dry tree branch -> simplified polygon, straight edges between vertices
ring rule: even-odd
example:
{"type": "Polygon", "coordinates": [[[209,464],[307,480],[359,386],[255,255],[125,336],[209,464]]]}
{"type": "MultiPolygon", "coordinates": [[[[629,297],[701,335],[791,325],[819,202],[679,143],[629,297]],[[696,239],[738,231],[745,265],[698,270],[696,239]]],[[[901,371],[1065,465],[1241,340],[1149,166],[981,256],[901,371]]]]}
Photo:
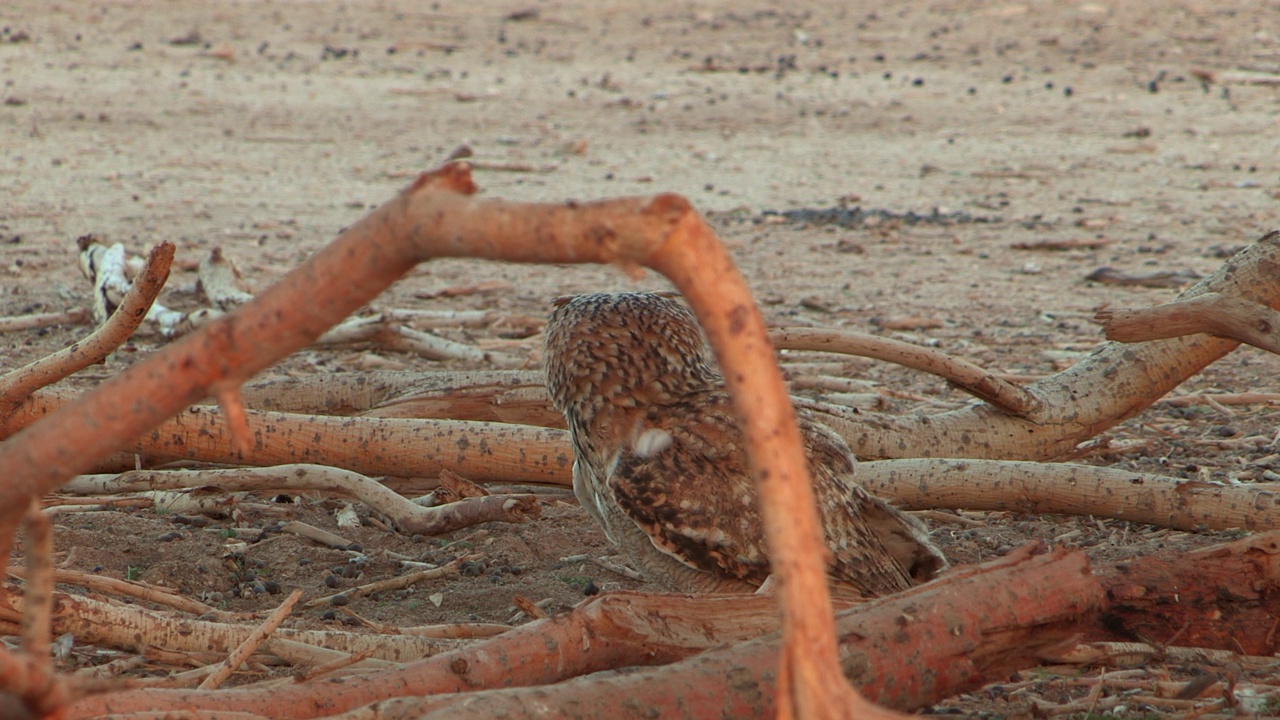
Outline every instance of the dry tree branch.
{"type": "Polygon", "coordinates": [[[144,320],[149,310],[167,280],[175,251],[173,243],[161,242],[151,250],[142,270],[124,295],[118,307],[101,325],[82,341],[11,372],[0,378],[0,415],[7,414],[12,407],[38,389],[91,365],[101,362],[130,336],[144,320]]]}
{"type": "Polygon", "coordinates": [[[62,487],[62,492],[81,494],[103,494],[184,489],[213,486],[229,492],[324,491],[354,497],[391,520],[399,531],[409,534],[437,535],[475,524],[492,521],[516,523],[525,522],[540,515],[540,507],[533,495],[493,495],[430,507],[422,507],[367,476],[325,465],[295,464],[270,467],[191,471],[133,471],[114,476],[79,476],[62,487]]]}
{"type": "MultiPolygon", "coordinates": [[[[222,611],[183,595],[172,589],[151,585],[136,581],[124,580],[67,569],[56,569],[54,573],[54,581],[59,584],[78,585],[99,592],[104,592],[131,597],[172,608],[195,615],[204,615],[219,619],[231,619],[235,614],[222,611]]],[[[23,579],[27,577],[26,571],[18,566],[11,566],[8,570],[9,575],[23,579]]]]}
{"type": "Polygon", "coordinates": [[[381,313],[376,315],[349,319],[327,331],[316,340],[316,345],[331,345],[366,342],[374,343],[389,349],[413,353],[429,359],[442,360],[456,359],[493,364],[499,367],[513,368],[528,364],[526,360],[510,354],[487,350],[432,334],[406,327],[393,320],[390,313],[381,313]]]}
{"type": "MultiPolygon", "coordinates": [[[[468,560],[484,557],[480,555],[472,555],[457,559],[439,567],[426,569],[377,581],[343,591],[332,595],[316,598],[304,604],[303,609],[312,609],[329,603],[338,596],[353,597],[360,597],[379,592],[404,588],[423,581],[452,576],[457,574],[462,563],[468,560]]],[[[419,637],[429,637],[418,632],[419,637]]]]}
{"type": "Polygon", "coordinates": [[[1276,635],[1277,599],[1280,594],[1280,532],[1255,534],[1237,541],[1173,555],[1148,556],[1099,568],[1096,575],[1105,588],[1109,603],[1099,621],[1086,630],[1085,640],[1176,642],[1200,647],[1236,651],[1246,655],[1273,655],[1280,650],[1280,638],[1276,635]]]}
{"type": "MultiPolygon", "coordinates": [[[[25,587],[25,599],[20,628],[21,649],[30,660],[35,677],[56,678],[50,650],[54,578],[52,520],[43,513],[39,498],[31,498],[26,517],[26,541],[27,581],[25,587]]],[[[60,713],[69,697],[55,695],[26,695],[24,699],[30,708],[43,716],[60,713]]]]}
{"type": "Polygon", "coordinates": [[[60,710],[66,707],[73,695],[68,678],[52,672],[52,664],[42,657],[13,652],[0,644],[0,710],[10,710],[20,717],[27,715],[42,717],[45,710],[60,710]]]}
{"type": "Polygon", "coordinates": [[[240,383],[285,355],[301,348],[362,305],[419,262],[434,257],[468,255],[522,262],[607,262],[633,269],[644,263],[665,274],[689,300],[716,353],[744,429],[752,471],[757,480],[783,616],[785,647],[779,687],[787,717],[823,717],[860,711],[873,717],[881,713],[858,696],[840,673],[816,511],[794,415],[760,317],[746,285],[719,240],[686,200],[672,194],[557,206],[471,199],[476,190],[466,163],[455,163],[422,175],[399,196],[379,207],[235,314],[214,321],[200,331],[139,362],[44,421],[24,429],[0,445],[0,465],[12,471],[12,480],[0,490],[0,561],[6,564],[21,509],[28,498],[46,493],[206,395],[218,382],[240,383]],[[315,287],[332,289],[316,295],[315,287]]]}
{"type": "Polygon", "coordinates": [[[668,278],[684,295],[707,336],[731,394],[748,450],[749,465],[759,492],[758,500],[769,550],[771,574],[777,584],[784,639],[777,686],[779,718],[898,717],[867,702],[848,683],[841,671],[825,565],[825,553],[815,500],[795,414],[761,316],[742,277],[714,232],[697,214],[686,209],[663,242],[645,261],[668,278]]]}
{"type": "Polygon", "coordinates": [[[81,271],[93,286],[93,301],[92,308],[95,321],[100,325],[105,322],[130,289],[130,285],[126,275],[126,259],[123,245],[119,243],[108,246],[98,237],[93,235],[86,235],[78,238],[77,243],[81,251],[78,258],[81,271]]]}
{"type": "Polygon", "coordinates": [[[807,328],[782,328],[770,331],[770,338],[777,349],[832,352],[861,356],[893,363],[940,376],[955,386],[1009,413],[1020,416],[1027,416],[1038,410],[1039,400],[1023,387],[1003,379],[972,363],[937,350],[889,338],[845,331],[822,330],[807,328]]]}
{"type": "MultiPolygon", "coordinates": [[[[859,480],[873,492],[911,508],[939,508],[1100,515],[1184,530],[1242,528],[1258,530],[1280,529],[1280,497],[1266,486],[1219,484],[1074,464],[920,458],[866,462],[858,465],[859,480]]],[[[437,446],[397,440],[397,436],[418,432],[420,424],[405,420],[392,425],[360,419],[313,418],[270,413],[250,413],[254,436],[265,437],[270,448],[291,448],[287,458],[264,452],[248,458],[230,456],[219,426],[202,423],[203,413],[194,413],[196,424],[165,424],[158,433],[162,438],[174,431],[172,445],[153,438],[142,449],[158,455],[172,454],[176,445],[185,449],[184,457],[210,461],[251,461],[284,462],[303,456],[325,465],[354,466],[366,473],[431,476],[450,469],[482,480],[569,485],[571,450],[563,432],[498,424],[505,448],[523,447],[532,466],[514,470],[512,465],[489,463],[496,458],[456,450],[457,438],[466,437],[473,448],[491,426],[442,421],[444,425],[459,427],[459,435],[447,435],[437,446]],[[369,445],[375,458],[337,456],[327,426],[347,425],[346,444],[363,446],[375,438],[388,443],[369,445]],[[325,439],[313,445],[305,441],[319,427],[325,439]],[[283,434],[295,421],[300,429],[297,436],[283,434]]],[[[264,487],[286,489],[296,476],[285,466],[254,471],[165,472],[141,471],[105,476],[82,476],[72,480],[62,491],[90,495],[209,485],[229,490],[248,490],[256,480],[234,478],[260,477],[264,487]]],[[[398,514],[388,502],[346,491],[392,518],[406,532],[432,533],[445,519],[409,519],[398,514]]],[[[362,476],[315,468],[290,487],[330,490],[321,479],[329,476],[357,480],[362,476]]],[[[481,509],[480,505],[452,503],[438,507],[443,514],[481,509]]],[[[436,427],[435,421],[420,421],[423,427],[436,427]]]]}
{"type": "Polygon", "coordinates": [[[202,690],[210,690],[218,688],[262,643],[268,639],[271,635],[292,612],[303,591],[299,589],[294,589],[286,599],[265,619],[261,625],[253,630],[245,640],[232,651],[225,660],[204,679],[198,687],[202,690]]]}
{"type": "MultiPolygon", "coordinates": [[[[234,452],[224,413],[217,409],[196,405],[139,438],[132,448],[150,458],[181,459],[265,466],[301,463],[329,465],[368,475],[433,477],[445,468],[477,481],[499,480],[548,484],[569,484],[572,453],[565,431],[506,424],[444,420],[414,420],[395,418],[353,418],[247,411],[248,432],[253,441],[249,452],[234,452]]],[[[0,414],[0,437],[12,435],[75,401],[63,393],[39,391],[6,417],[0,414]]]]}
{"type": "MultiPolygon", "coordinates": [[[[493,363],[501,367],[518,367],[527,363],[524,359],[502,353],[487,351],[432,334],[405,327],[399,324],[404,313],[386,312],[370,316],[349,318],[325,332],[315,341],[314,345],[335,345],[364,342],[375,343],[388,349],[414,353],[426,358],[440,360],[456,359],[493,363]]],[[[239,271],[231,260],[223,254],[220,248],[215,248],[199,265],[199,286],[207,299],[221,311],[231,311],[253,299],[253,295],[243,290],[239,271]]]]}
{"type": "Polygon", "coordinates": [[[310,524],[293,519],[281,527],[280,532],[294,535],[333,549],[344,550],[352,548],[353,542],[349,539],[310,524]]]}
{"type": "Polygon", "coordinates": [[[1178,337],[1199,333],[1205,333],[1236,340],[1273,353],[1280,353],[1280,313],[1264,305],[1237,297],[1213,292],[1187,299],[1141,309],[1124,309],[1102,310],[1095,315],[1095,319],[1102,323],[1108,340],[1130,343],[1178,337]]]}
{"type": "Polygon", "coordinates": [[[1280,393],[1266,393],[1246,392],[1244,393],[1197,393],[1164,398],[1160,402],[1167,405],[1176,406],[1183,406],[1199,404],[1216,404],[1224,406],[1280,403],[1280,393]]]}
{"type": "Polygon", "coordinates": [[[920,458],[859,463],[858,478],[870,492],[912,509],[950,508],[955,509],[1012,511],[1032,514],[1051,513],[1101,516],[1188,531],[1216,530],[1240,528],[1257,531],[1280,530],[1280,492],[1268,484],[1236,485],[1184,479],[1084,465],[1006,461],[939,459],[920,458]]]}
{"type": "MultiPolygon", "coordinates": [[[[846,412],[829,406],[807,405],[827,424],[847,439],[857,456],[869,459],[897,458],[912,455],[928,457],[1045,460],[1070,456],[1078,444],[1143,410],[1159,398],[1238,346],[1236,341],[1201,334],[1137,344],[1106,342],[1071,368],[1025,387],[1040,400],[1039,410],[1026,419],[1004,414],[983,403],[940,414],[897,417],[883,414],[846,412]]],[[[1215,272],[1178,296],[1182,300],[1213,292],[1275,307],[1280,306],[1280,232],[1271,232],[1237,253],[1215,272]]]]}
{"type": "Polygon", "coordinates": [[[25,315],[0,317],[0,334],[10,332],[66,324],[83,324],[90,318],[90,310],[83,308],[76,308],[63,312],[38,313],[25,315]]]}
{"type": "Polygon", "coordinates": [[[299,377],[252,384],[244,388],[245,399],[254,407],[289,412],[313,412],[336,415],[362,414],[369,417],[434,418],[496,422],[564,428],[564,417],[550,405],[544,379],[540,371],[481,370],[453,372],[403,372],[339,373],[328,375],[323,382],[311,377],[299,377]]]}

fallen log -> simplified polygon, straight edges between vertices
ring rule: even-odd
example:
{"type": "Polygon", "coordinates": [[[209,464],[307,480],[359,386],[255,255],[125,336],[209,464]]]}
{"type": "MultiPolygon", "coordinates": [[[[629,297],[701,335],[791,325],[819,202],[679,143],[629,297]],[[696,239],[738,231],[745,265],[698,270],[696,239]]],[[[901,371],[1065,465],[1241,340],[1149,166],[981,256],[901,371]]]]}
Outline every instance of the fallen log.
{"type": "Polygon", "coordinates": [[[1233,542],[1173,556],[1148,556],[1114,564],[1096,572],[1108,596],[1107,608],[1085,634],[1090,641],[1140,641],[1158,645],[1177,644],[1237,652],[1246,655],[1275,655],[1280,647],[1280,533],[1268,532],[1233,542]]]}

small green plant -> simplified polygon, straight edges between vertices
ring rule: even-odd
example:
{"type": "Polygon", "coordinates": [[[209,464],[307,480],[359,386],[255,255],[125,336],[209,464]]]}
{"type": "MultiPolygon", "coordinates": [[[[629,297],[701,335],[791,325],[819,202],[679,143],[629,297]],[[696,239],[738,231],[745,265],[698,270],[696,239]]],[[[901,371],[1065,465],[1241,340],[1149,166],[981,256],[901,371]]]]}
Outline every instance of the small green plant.
{"type": "Polygon", "coordinates": [[[232,527],[225,527],[227,528],[222,528],[219,532],[221,538],[226,539],[232,539],[237,538],[238,534],[236,529],[232,527]]]}
{"type": "Polygon", "coordinates": [[[137,581],[145,571],[145,566],[129,565],[126,569],[126,579],[130,581],[137,581]]]}
{"type": "Polygon", "coordinates": [[[590,578],[584,576],[574,575],[562,575],[556,577],[561,581],[579,590],[584,589],[591,580],[590,578]]]}

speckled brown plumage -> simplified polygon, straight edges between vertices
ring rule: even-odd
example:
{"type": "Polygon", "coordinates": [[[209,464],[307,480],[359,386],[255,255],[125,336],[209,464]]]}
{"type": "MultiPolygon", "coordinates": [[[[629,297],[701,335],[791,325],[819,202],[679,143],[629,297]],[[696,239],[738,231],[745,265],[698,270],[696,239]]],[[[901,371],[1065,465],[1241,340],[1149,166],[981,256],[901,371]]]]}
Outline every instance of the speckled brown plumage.
{"type": "MultiPolygon", "coordinates": [[[[582,295],[559,303],[546,328],[545,367],[553,404],[566,415],[575,450],[574,489],[580,502],[637,569],[649,578],[675,590],[710,592],[750,591],[760,586],[769,575],[768,558],[754,484],[748,472],[743,440],[722,378],[708,362],[704,340],[691,313],[674,297],[651,293],[582,295]]],[[[931,576],[946,564],[921,523],[874,497],[852,481],[853,455],[841,438],[801,412],[799,419],[830,554],[828,570],[838,593],[868,597],[893,593],[931,576]]]]}

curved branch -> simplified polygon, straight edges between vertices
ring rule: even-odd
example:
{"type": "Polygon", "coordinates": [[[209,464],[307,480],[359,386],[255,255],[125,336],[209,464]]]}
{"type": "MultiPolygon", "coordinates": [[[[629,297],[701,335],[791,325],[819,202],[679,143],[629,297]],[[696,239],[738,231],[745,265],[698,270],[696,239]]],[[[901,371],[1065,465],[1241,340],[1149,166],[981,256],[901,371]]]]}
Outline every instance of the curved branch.
{"type": "Polygon", "coordinates": [[[84,340],[0,377],[0,414],[5,414],[15,405],[39,389],[86,367],[101,362],[132,335],[145,319],[148,311],[162,289],[168,277],[176,247],[166,240],[152,248],[143,267],[115,311],[84,340]]]}
{"type": "MultiPolygon", "coordinates": [[[[1072,368],[1026,386],[1040,400],[1040,410],[1025,419],[1007,415],[985,405],[974,405],[941,414],[897,417],[883,414],[845,412],[830,406],[807,405],[825,422],[845,438],[859,457],[871,459],[895,458],[913,455],[932,457],[1044,460],[1070,456],[1078,444],[1138,413],[1208,365],[1237,348],[1238,342],[1202,334],[1135,344],[1105,342],[1072,368]]],[[[1227,261],[1220,269],[1178,296],[1185,300],[1211,291],[1246,299],[1272,307],[1280,307],[1280,232],[1271,232],[1227,261]]]]}
{"type": "Polygon", "coordinates": [[[1039,409],[1039,400],[1023,387],[1003,379],[972,363],[937,350],[889,338],[845,331],[822,330],[807,328],[780,328],[769,332],[776,349],[821,351],[855,355],[885,361],[940,376],[953,385],[1009,413],[1020,416],[1029,416],[1039,409]]]}
{"type": "Polygon", "coordinates": [[[757,502],[764,523],[772,576],[777,583],[784,639],[777,690],[780,718],[897,717],[863,700],[841,673],[827,577],[824,544],[816,508],[816,501],[792,404],[762,318],[739,271],[710,227],[693,212],[684,215],[648,263],[668,277],[687,299],[711,345],[731,395],[745,439],[749,463],[759,494],[757,502]]]}

